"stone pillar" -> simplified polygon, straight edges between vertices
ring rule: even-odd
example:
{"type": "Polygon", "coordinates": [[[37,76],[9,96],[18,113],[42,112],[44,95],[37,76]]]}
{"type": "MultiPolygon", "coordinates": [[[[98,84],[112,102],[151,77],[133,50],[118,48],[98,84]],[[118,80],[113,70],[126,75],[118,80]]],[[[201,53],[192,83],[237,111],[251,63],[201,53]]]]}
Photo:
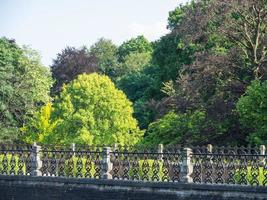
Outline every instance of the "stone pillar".
{"type": "Polygon", "coordinates": [[[162,161],[163,161],[163,151],[164,147],[163,144],[159,144],[158,147],[158,155],[159,153],[158,159],[162,161]]]}
{"type": "Polygon", "coordinates": [[[111,148],[109,147],[104,147],[103,151],[103,155],[102,155],[103,157],[101,163],[101,179],[112,179],[112,175],[110,173],[112,169],[112,165],[113,166],[111,162],[110,157],[111,148]]]}
{"type": "MultiPolygon", "coordinates": [[[[264,155],[266,154],[266,146],[264,145],[260,145],[260,155],[264,155]]],[[[266,161],[265,156],[263,156],[262,159],[261,158],[263,165],[264,163],[264,166],[266,161]]]]}
{"type": "Polygon", "coordinates": [[[213,146],[210,144],[208,144],[207,147],[207,153],[212,153],[213,149],[213,146]]]}
{"type": "Polygon", "coordinates": [[[75,156],[75,152],[76,148],[75,143],[71,143],[71,146],[70,146],[72,153],[73,156],[75,156]]]}
{"type": "Polygon", "coordinates": [[[181,182],[186,183],[192,183],[193,181],[192,177],[191,176],[192,172],[193,174],[193,165],[191,157],[192,153],[192,149],[188,148],[184,148],[183,151],[182,159],[181,172],[181,182]]]}
{"type": "Polygon", "coordinates": [[[264,145],[260,145],[260,153],[261,155],[265,155],[266,151],[266,146],[264,145]]]}
{"type": "Polygon", "coordinates": [[[35,143],[33,145],[32,151],[30,156],[31,166],[31,176],[41,176],[42,174],[41,170],[42,166],[42,162],[40,156],[41,147],[39,146],[35,143]]]}

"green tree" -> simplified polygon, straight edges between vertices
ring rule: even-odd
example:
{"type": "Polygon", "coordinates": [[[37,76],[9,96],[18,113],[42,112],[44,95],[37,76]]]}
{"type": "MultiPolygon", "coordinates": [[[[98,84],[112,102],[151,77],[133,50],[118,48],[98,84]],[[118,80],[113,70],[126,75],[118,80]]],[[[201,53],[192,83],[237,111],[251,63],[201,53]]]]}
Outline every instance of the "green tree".
{"type": "Polygon", "coordinates": [[[239,100],[237,104],[237,110],[240,116],[240,120],[243,126],[247,128],[248,129],[250,133],[247,138],[250,143],[259,145],[263,144],[267,145],[267,81],[262,82],[258,81],[253,81],[252,83],[247,89],[245,93],[239,100]]]}
{"type": "Polygon", "coordinates": [[[195,49],[196,49],[195,45],[185,45],[180,36],[176,34],[170,34],[163,37],[159,40],[155,42],[154,47],[155,45],[154,50],[152,56],[152,65],[153,65],[157,66],[157,70],[155,70],[155,76],[158,82],[159,88],[159,89],[163,86],[162,83],[168,81],[172,80],[175,81],[183,65],[187,65],[191,63],[193,59],[192,55],[195,53],[195,49]]]}
{"type": "Polygon", "coordinates": [[[177,114],[173,112],[170,112],[160,119],[150,124],[147,131],[147,135],[142,142],[147,145],[168,144],[195,144],[206,143],[208,139],[202,134],[205,129],[206,123],[205,124],[206,117],[206,113],[200,110],[196,110],[198,111],[177,114]]]}
{"type": "Polygon", "coordinates": [[[118,70],[119,79],[123,77],[125,74],[127,77],[127,74],[132,73],[137,73],[141,71],[147,66],[148,66],[151,60],[151,53],[131,53],[125,57],[125,61],[122,63],[120,63],[120,66],[118,70]]]}
{"type": "Polygon", "coordinates": [[[90,53],[96,57],[98,68],[99,66],[99,71],[104,74],[109,76],[110,78],[114,79],[117,75],[118,62],[117,55],[117,47],[116,45],[111,42],[113,41],[104,38],[100,38],[95,44],[90,47],[90,53]]]}
{"type": "Polygon", "coordinates": [[[130,39],[130,40],[124,42],[119,46],[118,51],[118,57],[120,62],[124,62],[126,57],[127,56],[132,53],[147,53],[152,52],[153,48],[152,49],[152,44],[143,36],[138,36],[138,37],[130,39]]]}
{"type": "Polygon", "coordinates": [[[33,142],[44,143],[46,138],[50,135],[53,134],[54,128],[56,127],[57,121],[52,122],[51,116],[53,108],[51,102],[50,102],[40,108],[40,110],[36,111],[28,122],[28,123],[24,125],[21,129],[23,133],[22,138],[22,140],[28,143],[32,144],[33,142]]]}
{"type": "Polygon", "coordinates": [[[24,123],[27,123],[28,118],[33,114],[38,106],[47,102],[50,101],[49,92],[52,82],[51,75],[48,68],[45,67],[41,64],[39,54],[28,48],[20,48],[13,40],[9,40],[5,38],[1,38],[0,41],[0,141],[13,141],[18,139],[19,133],[19,128],[22,127],[24,123]]]}
{"type": "Polygon", "coordinates": [[[142,136],[142,132],[138,129],[137,122],[132,116],[133,112],[132,105],[123,92],[115,88],[115,86],[110,79],[106,76],[94,73],[89,75],[84,74],[79,76],[74,80],[64,87],[59,97],[56,98],[53,105],[53,109],[51,119],[52,124],[56,122],[56,126],[51,134],[44,136],[43,142],[46,143],[69,144],[73,142],[80,144],[100,145],[107,144],[105,145],[117,143],[122,145],[129,144],[135,144],[142,136]]]}

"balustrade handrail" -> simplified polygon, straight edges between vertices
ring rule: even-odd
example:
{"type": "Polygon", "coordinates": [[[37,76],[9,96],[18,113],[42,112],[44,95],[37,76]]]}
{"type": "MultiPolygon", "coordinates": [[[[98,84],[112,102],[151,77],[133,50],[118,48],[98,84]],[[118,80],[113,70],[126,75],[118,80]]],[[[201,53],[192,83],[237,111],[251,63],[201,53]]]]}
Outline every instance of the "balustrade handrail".
{"type": "Polygon", "coordinates": [[[261,145],[260,148],[252,148],[232,147],[229,149],[212,147],[212,144],[205,147],[185,148],[184,146],[180,146],[164,149],[163,145],[159,145],[158,148],[142,150],[131,147],[117,147],[115,144],[112,148],[108,147],[86,146],[78,147],[73,144],[69,147],[65,146],[60,147],[46,146],[42,148],[35,144],[30,146],[8,145],[6,147],[2,145],[0,149],[0,174],[5,175],[52,176],[71,177],[88,178],[151,181],[166,181],[190,183],[236,184],[255,185],[262,185],[267,186],[267,158],[265,146],[261,145]]]}
{"type": "Polygon", "coordinates": [[[267,157],[267,155],[265,154],[242,154],[244,153],[238,154],[233,154],[227,153],[229,154],[219,153],[193,153],[189,155],[195,156],[193,155],[197,155],[202,156],[200,155],[207,156],[242,156],[251,157],[249,156],[254,157],[267,157]]]}

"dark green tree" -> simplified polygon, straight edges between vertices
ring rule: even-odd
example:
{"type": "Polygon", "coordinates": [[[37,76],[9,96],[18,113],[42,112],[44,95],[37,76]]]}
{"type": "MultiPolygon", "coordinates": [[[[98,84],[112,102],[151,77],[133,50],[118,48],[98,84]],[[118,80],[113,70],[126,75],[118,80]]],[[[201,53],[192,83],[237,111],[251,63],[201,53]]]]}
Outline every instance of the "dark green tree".
{"type": "Polygon", "coordinates": [[[120,62],[124,62],[126,57],[127,56],[132,53],[147,53],[152,52],[153,48],[152,49],[152,44],[143,36],[138,36],[138,37],[130,39],[130,40],[124,42],[119,46],[118,51],[118,57],[120,62]]]}
{"type": "Polygon", "coordinates": [[[0,141],[17,141],[20,133],[19,129],[27,122],[29,118],[35,111],[38,106],[50,101],[49,92],[52,82],[51,73],[50,75],[49,69],[41,64],[39,55],[34,51],[28,48],[22,48],[17,45],[14,40],[9,40],[5,38],[0,38],[0,141]]]}
{"type": "Polygon", "coordinates": [[[104,38],[100,38],[95,44],[90,47],[90,53],[96,57],[97,64],[100,72],[108,76],[113,79],[118,76],[118,67],[119,65],[117,57],[117,47],[116,45],[111,42],[113,41],[104,38]]]}
{"type": "Polygon", "coordinates": [[[246,139],[252,144],[257,145],[267,144],[267,81],[262,82],[258,81],[253,81],[252,83],[247,89],[245,93],[239,100],[237,104],[237,110],[239,114],[240,118],[240,120],[243,126],[248,129],[248,134],[246,139]]]}

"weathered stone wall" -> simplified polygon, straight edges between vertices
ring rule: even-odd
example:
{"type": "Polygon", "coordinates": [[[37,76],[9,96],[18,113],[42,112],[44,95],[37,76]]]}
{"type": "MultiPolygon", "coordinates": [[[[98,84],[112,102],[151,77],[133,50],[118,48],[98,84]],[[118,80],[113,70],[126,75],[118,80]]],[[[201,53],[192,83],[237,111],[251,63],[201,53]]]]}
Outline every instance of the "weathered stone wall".
{"type": "Polygon", "coordinates": [[[227,186],[218,185],[214,185],[171,183],[159,183],[109,180],[95,180],[71,178],[45,177],[8,176],[0,176],[0,200],[78,200],[82,200],[86,199],[91,200],[167,200],[226,200],[267,200],[267,187],[237,186],[225,185],[227,186]]]}

